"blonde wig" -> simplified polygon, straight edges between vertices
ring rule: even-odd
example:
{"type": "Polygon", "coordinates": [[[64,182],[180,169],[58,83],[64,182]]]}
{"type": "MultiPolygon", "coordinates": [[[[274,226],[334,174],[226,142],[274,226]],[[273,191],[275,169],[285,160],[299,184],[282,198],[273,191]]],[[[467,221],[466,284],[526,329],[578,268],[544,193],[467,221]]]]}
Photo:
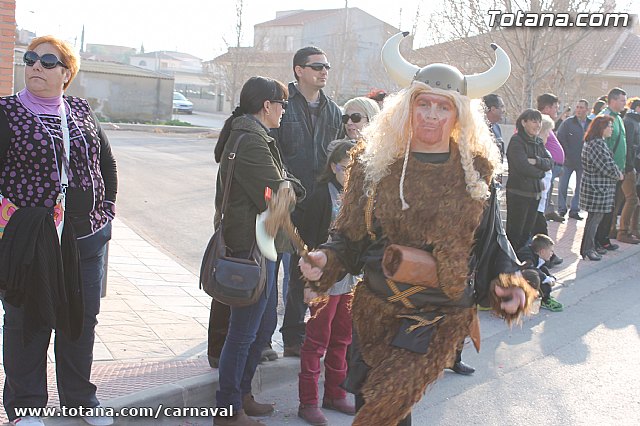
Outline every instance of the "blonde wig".
{"type": "Polygon", "coordinates": [[[458,144],[468,192],[473,199],[486,199],[489,194],[489,188],[485,176],[481,176],[474,167],[474,157],[483,157],[489,160],[494,170],[498,170],[500,162],[498,149],[492,138],[484,116],[481,103],[470,99],[454,91],[435,89],[419,81],[414,81],[409,87],[385,98],[385,107],[363,131],[363,136],[366,141],[365,148],[359,159],[365,166],[365,191],[376,185],[389,171],[389,166],[404,156],[406,161],[406,154],[412,138],[412,108],[414,101],[420,94],[429,92],[445,96],[453,102],[457,110],[457,120],[451,135],[453,142],[458,144]]]}

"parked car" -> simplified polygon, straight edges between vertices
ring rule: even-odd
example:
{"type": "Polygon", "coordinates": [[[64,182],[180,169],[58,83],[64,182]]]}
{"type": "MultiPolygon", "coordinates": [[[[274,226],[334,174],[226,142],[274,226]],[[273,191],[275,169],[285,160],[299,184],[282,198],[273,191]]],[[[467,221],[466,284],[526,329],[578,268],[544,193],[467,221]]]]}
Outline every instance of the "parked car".
{"type": "Polygon", "coordinates": [[[186,98],[182,93],[178,92],[173,92],[173,113],[181,113],[192,114],[193,110],[193,103],[186,98]]]}

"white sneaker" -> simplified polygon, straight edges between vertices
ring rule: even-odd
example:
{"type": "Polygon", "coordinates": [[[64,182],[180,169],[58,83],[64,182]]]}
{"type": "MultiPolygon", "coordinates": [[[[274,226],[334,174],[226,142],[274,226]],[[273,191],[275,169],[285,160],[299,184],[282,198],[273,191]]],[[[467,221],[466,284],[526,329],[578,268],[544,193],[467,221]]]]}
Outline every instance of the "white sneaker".
{"type": "MultiPolygon", "coordinates": [[[[104,415],[106,416],[82,416],[82,419],[88,424],[92,426],[106,426],[113,425],[114,423],[113,417],[104,415]]],[[[94,408],[98,409],[102,407],[98,406],[94,408]]]]}
{"type": "Polygon", "coordinates": [[[40,417],[32,416],[25,416],[23,417],[19,417],[14,420],[9,424],[16,426],[44,426],[44,424],[40,417]]]}

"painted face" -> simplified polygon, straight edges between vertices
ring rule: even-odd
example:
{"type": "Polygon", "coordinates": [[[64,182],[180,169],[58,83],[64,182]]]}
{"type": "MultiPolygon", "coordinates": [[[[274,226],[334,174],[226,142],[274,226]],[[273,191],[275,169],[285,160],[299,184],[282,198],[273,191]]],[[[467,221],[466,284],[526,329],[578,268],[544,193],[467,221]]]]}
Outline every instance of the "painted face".
{"type": "Polygon", "coordinates": [[[540,132],[541,128],[541,121],[535,120],[523,120],[522,124],[527,134],[531,136],[538,136],[540,132]]]}
{"type": "Polygon", "coordinates": [[[454,104],[448,97],[442,95],[431,93],[424,93],[417,96],[413,103],[412,121],[413,141],[428,146],[432,146],[441,143],[447,143],[457,119],[457,111],[454,104]]]}
{"type": "Polygon", "coordinates": [[[346,172],[349,160],[350,159],[346,158],[336,164],[332,162],[331,167],[336,177],[336,179],[340,184],[344,186],[345,178],[345,172],[346,172]]]}
{"type": "Polygon", "coordinates": [[[310,55],[307,60],[304,66],[296,66],[296,72],[298,76],[298,81],[300,85],[316,89],[323,89],[326,85],[329,72],[326,66],[322,66],[319,71],[313,68],[318,68],[320,65],[328,65],[329,63],[325,55],[319,54],[314,55],[310,55]]]}
{"type": "MultiPolygon", "coordinates": [[[[71,72],[67,69],[59,65],[50,69],[44,68],[39,60],[31,66],[25,66],[25,83],[29,91],[37,96],[46,97],[51,97],[60,96],[63,92],[64,82],[70,78],[71,72]]],[[[33,49],[40,57],[46,54],[53,54],[60,59],[62,55],[57,48],[49,43],[43,43],[33,49]]]]}
{"type": "Polygon", "coordinates": [[[369,122],[366,112],[362,109],[356,106],[349,106],[345,111],[343,115],[343,123],[347,115],[347,123],[343,125],[345,126],[345,131],[349,139],[358,139],[361,135],[361,131],[369,122]],[[359,122],[354,122],[354,118],[359,122]]]}

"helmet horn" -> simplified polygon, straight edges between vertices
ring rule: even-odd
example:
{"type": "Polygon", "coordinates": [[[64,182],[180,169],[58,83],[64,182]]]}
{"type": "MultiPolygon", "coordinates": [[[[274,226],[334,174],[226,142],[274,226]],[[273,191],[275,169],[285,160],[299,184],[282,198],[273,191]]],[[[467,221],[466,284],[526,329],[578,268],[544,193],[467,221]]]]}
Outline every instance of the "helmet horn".
{"type": "Polygon", "coordinates": [[[504,50],[493,42],[490,47],[495,51],[496,59],[494,65],[488,70],[480,74],[472,75],[465,75],[468,98],[480,98],[493,92],[504,84],[509,77],[511,70],[511,64],[509,58],[504,50]]]}
{"type": "Polygon", "coordinates": [[[399,46],[404,37],[408,36],[410,32],[403,32],[395,35],[388,39],[381,51],[381,57],[383,64],[389,75],[396,83],[402,87],[408,87],[411,83],[415,75],[420,69],[419,67],[410,63],[403,58],[399,50],[399,46]]]}

